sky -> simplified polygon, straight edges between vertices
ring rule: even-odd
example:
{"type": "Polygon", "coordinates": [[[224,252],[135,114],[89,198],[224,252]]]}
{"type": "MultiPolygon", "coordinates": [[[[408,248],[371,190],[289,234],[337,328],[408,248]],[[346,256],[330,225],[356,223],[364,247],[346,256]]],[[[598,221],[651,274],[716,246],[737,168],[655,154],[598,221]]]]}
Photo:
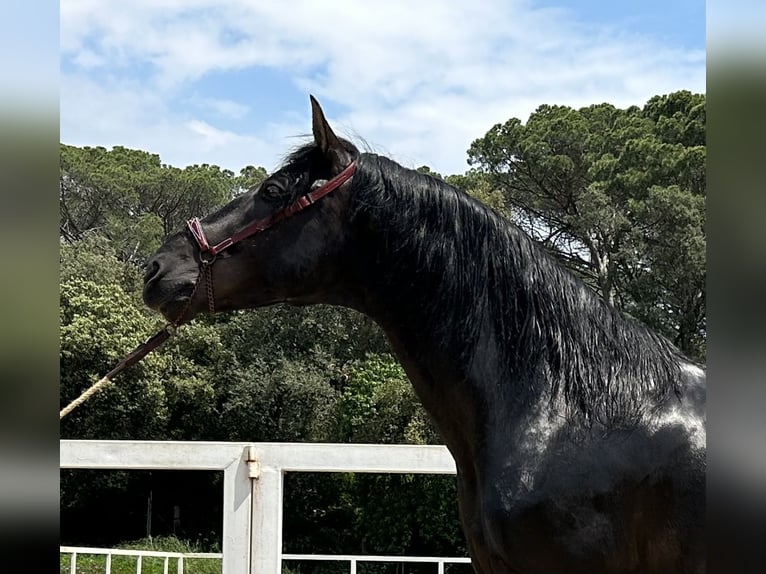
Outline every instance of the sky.
{"type": "Polygon", "coordinates": [[[705,3],[701,0],[548,0],[392,0],[373,2],[342,0],[132,0],[123,3],[98,0],[60,0],[60,141],[77,146],[122,146],[158,153],[163,163],[180,167],[207,162],[237,172],[248,164],[274,170],[288,151],[304,142],[311,129],[309,93],[317,97],[334,129],[364,150],[388,156],[408,168],[426,165],[444,175],[463,173],[469,168],[466,152],[472,141],[483,136],[493,125],[515,117],[525,121],[540,104],[555,104],[579,107],[606,102],[622,107],[644,104],[652,96],[683,89],[705,93],[705,3]]]}

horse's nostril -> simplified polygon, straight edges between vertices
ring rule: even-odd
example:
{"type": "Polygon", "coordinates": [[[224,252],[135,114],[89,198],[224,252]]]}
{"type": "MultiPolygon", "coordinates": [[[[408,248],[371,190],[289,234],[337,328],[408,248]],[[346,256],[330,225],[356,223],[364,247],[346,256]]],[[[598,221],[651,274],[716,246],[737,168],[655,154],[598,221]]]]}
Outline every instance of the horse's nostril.
{"type": "Polygon", "coordinates": [[[145,266],[144,279],[144,283],[148,283],[159,273],[160,269],[160,263],[156,260],[150,260],[145,266]]]}

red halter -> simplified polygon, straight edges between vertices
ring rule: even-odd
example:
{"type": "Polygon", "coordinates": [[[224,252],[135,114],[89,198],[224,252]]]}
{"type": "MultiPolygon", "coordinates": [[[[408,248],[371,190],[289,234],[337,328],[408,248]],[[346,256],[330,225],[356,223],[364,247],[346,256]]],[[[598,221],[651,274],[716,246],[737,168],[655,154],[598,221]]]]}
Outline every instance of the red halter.
{"type": "Polygon", "coordinates": [[[211,314],[215,312],[214,305],[212,274],[211,268],[217,254],[244,239],[269,228],[278,222],[290,217],[299,212],[339,187],[352,176],[356,168],[355,162],[351,162],[344,170],[320,187],[301,197],[285,208],[269,216],[251,223],[227,238],[212,246],[208,242],[203,230],[200,220],[196,217],[187,221],[187,225],[200,249],[201,268],[197,283],[204,274],[207,280],[207,286],[208,304],[211,314]],[[202,256],[207,252],[212,258],[206,259],[202,256]]]}

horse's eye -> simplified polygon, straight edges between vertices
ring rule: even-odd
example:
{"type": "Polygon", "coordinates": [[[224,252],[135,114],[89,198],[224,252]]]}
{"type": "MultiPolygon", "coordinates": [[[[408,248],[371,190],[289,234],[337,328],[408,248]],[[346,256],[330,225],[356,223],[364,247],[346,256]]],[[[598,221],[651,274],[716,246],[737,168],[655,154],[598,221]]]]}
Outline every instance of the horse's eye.
{"type": "Polygon", "coordinates": [[[265,199],[269,200],[278,199],[282,195],[282,191],[280,187],[274,184],[267,184],[263,190],[262,193],[265,199]]]}

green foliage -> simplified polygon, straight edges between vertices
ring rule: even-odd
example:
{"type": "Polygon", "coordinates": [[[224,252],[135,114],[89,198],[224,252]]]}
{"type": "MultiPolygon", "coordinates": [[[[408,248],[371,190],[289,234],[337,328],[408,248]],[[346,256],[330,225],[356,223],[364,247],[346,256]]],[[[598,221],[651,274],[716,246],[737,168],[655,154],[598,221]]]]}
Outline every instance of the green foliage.
{"type": "Polygon", "coordinates": [[[511,207],[500,188],[494,185],[491,179],[477,170],[472,169],[462,175],[450,175],[445,178],[446,182],[465,191],[471,196],[490,207],[503,217],[510,218],[511,214],[511,207]]]}
{"type": "Polygon", "coordinates": [[[261,309],[257,313],[245,312],[231,314],[220,326],[225,343],[237,353],[238,359],[244,363],[257,356],[268,363],[284,358],[288,360],[308,360],[317,367],[338,366],[355,359],[363,358],[366,352],[388,352],[388,345],[379,327],[368,318],[357,312],[344,308],[325,305],[307,307],[273,306],[261,309]]]}
{"type": "Polygon", "coordinates": [[[607,103],[576,109],[565,106],[541,105],[524,124],[516,117],[492,127],[485,136],[473,142],[469,150],[469,160],[490,183],[491,189],[500,189],[513,208],[514,219],[594,288],[606,300],[619,306],[666,335],[691,357],[704,357],[705,273],[704,246],[705,174],[705,96],[684,91],[650,99],[643,108],[618,109],[607,103]]]}
{"type": "Polygon", "coordinates": [[[256,167],[249,165],[240,170],[240,174],[235,181],[237,187],[238,193],[244,192],[256,186],[268,177],[268,174],[263,167],[256,167]]]}
{"type": "Polygon", "coordinates": [[[706,277],[706,246],[705,235],[699,231],[705,229],[705,196],[690,194],[674,185],[668,187],[652,186],[644,202],[633,206],[638,216],[645,221],[653,221],[652,225],[633,229],[630,243],[644,254],[644,265],[628,267],[625,271],[626,310],[632,314],[641,317],[649,324],[665,333],[675,333],[676,344],[693,356],[704,360],[706,345],[706,317],[705,313],[706,277]]]}
{"type": "Polygon", "coordinates": [[[285,551],[299,553],[446,555],[465,555],[466,549],[457,514],[456,484],[453,476],[440,476],[380,474],[287,474],[285,480],[285,532],[291,533],[285,540],[285,551]]]}
{"type": "Polygon", "coordinates": [[[428,175],[437,179],[444,180],[443,176],[439,173],[434,171],[427,165],[424,165],[417,168],[416,167],[416,171],[423,174],[428,175]]]}
{"type": "Polygon", "coordinates": [[[339,403],[339,420],[341,437],[344,442],[367,443],[409,443],[422,444],[438,442],[436,432],[427,422],[427,418],[402,368],[391,354],[368,354],[365,359],[355,361],[348,366],[345,374],[345,382],[339,403]]]}
{"type": "Polygon", "coordinates": [[[125,262],[119,259],[111,241],[100,233],[87,234],[82,240],[70,243],[61,243],[60,248],[60,282],[64,283],[73,279],[88,280],[100,285],[121,286],[125,292],[131,295],[134,305],[143,307],[140,298],[142,282],[140,269],[136,266],[125,262]]]}
{"type": "Polygon", "coordinates": [[[327,377],[327,373],[303,362],[282,360],[274,364],[269,364],[264,361],[255,361],[239,372],[231,372],[226,383],[227,391],[221,414],[226,421],[226,437],[230,440],[253,441],[326,441],[330,438],[331,416],[336,394],[327,377]]]}
{"type": "MultiPolygon", "coordinates": [[[[131,299],[119,285],[100,285],[92,281],[77,278],[64,281],[60,286],[61,302],[60,315],[61,349],[60,354],[62,407],[70,400],[76,397],[115,365],[120,358],[137,344],[136,333],[149,333],[151,323],[132,303],[131,299]]],[[[91,399],[91,408],[72,415],[62,422],[62,435],[66,436],[69,430],[77,429],[78,438],[147,438],[162,434],[168,413],[164,399],[164,389],[158,368],[161,359],[152,356],[121,378],[120,385],[111,385],[91,399]]]]}
{"type": "Polygon", "coordinates": [[[252,168],[238,177],[228,170],[206,164],[189,166],[183,169],[162,164],[158,155],[117,146],[109,150],[102,147],[79,148],[62,144],[60,148],[60,231],[62,238],[68,241],[76,241],[96,231],[110,238],[113,246],[122,260],[140,262],[158,247],[163,237],[180,228],[189,217],[208,212],[230,200],[242,185],[250,185],[262,175],[262,169],[252,168]]]}
{"type": "Polygon", "coordinates": [[[367,475],[356,477],[356,484],[359,507],[356,531],[366,533],[360,543],[365,553],[380,554],[407,554],[414,548],[430,549],[438,555],[459,555],[467,552],[457,516],[457,496],[454,478],[437,476],[395,475],[367,475]]]}

